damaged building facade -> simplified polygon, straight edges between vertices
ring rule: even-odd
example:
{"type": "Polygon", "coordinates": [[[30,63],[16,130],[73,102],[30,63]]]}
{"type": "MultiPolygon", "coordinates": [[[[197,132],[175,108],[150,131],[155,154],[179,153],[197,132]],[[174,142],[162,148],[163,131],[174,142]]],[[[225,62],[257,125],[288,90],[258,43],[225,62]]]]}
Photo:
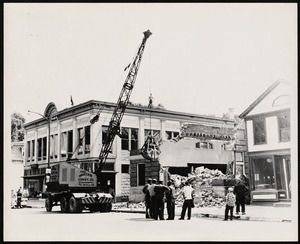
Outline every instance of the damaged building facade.
{"type": "MultiPolygon", "coordinates": [[[[211,165],[213,167],[221,166],[224,171],[226,164],[235,160],[231,153],[227,152],[225,143],[229,142],[228,138],[214,142],[204,141],[199,138],[188,138],[178,141],[179,145],[171,141],[181,134],[184,123],[204,125],[206,130],[213,127],[230,129],[234,128],[235,120],[166,110],[158,107],[150,108],[139,105],[128,105],[121,123],[121,137],[116,136],[103,168],[100,181],[101,190],[106,191],[113,189],[115,193],[116,201],[128,201],[131,193],[145,184],[145,180],[149,177],[154,178],[153,172],[160,174],[160,164],[155,164],[148,165],[140,154],[140,150],[143,146],[148,135],[152,135],[162,142],[160,150],[162,159],[167,154],[168,143],[183,147],[183,151],[187,147],[191,147],[192,154],[203,151],[205,156],[194,159],[184,160],[186,163],[174,164],[169,160],[164,160],[167,167],[171,167],[175,171],[182,167],[182,172],[186,172],[199,164],[211,165]],[[217,159],[214,150],[220,151],[217,159]],[[133,157],[140,157],[137,161],[133,157]]],[[[25,145],[24,188],[28,188],[29,192],[41,192],[45,190],[45,180],[46,168],[55,164],[68,161],[77,166],[91,172],[95,171],[102,144],[106,137],[110,119],[116,104],[92,100],[87,102],[58,110],[54,103],[49,103],[40,119],[25,123],[25,145]],[[100,110],[101,108],[100,119],[94,123],[90,122],[100,110]]],[[[175,155],[173,150],[170,155],[175,155]]]]}
{"type": "MultiPolygon", "coordinates": [[[[219,170],[226,174],[239,177],[248,173],[248,169],[245,156],[246,148],[244,131],[243,127],[234,120],[230,119],[224,119],[193,115],[193,120],[187,117],[182,120],[177,122],[177,128],[180,132],[179,136],[175,139],[163,138],[159,145],[160,153],[156,159],[146,159],[137,152],[132,151],[130,156],[131,178],[131,184],[130,201],[142,201],[144,196],[141,190],[147,178],[153,178],[158,180],[162,180],[165,184],[171,175],[176,175],[187,176],[200,166],[212,170],[219,170]]],[[[173,114],[172,119],[174,124],[177,116],[173,114]]]]}

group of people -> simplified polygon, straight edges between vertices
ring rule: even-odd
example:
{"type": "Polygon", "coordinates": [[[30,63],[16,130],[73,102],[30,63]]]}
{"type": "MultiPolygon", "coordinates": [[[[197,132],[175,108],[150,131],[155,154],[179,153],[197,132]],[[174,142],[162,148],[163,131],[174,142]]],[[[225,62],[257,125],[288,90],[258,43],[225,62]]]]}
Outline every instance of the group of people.
{"type": "Polygon", "coordinates": [[[11,208],[16,208],[14,207],[21,208],[22,208],[21,202],[22,200],[22,189],[20,186],[19,189],[18,188],[16,195],[12,189],[11,192],[11,208]]]}
{"type": "Polygon", "coordinates": [[[182,194],[184,198],[180,220],[184,220],[185,214],[188,209],[188,220],[192,219],[191,218],[191,210],[194,206],[193,200],[194,190],[187,181],[184,186],[176,195],[174,184],[171,180],[169,180],[166,187],[161,180],[157,183],[156,179],[148,179],[147,184],[143,187],[143,192],[145,195],[146,214],[146,218],[151,218],[157,220],[164,220],[164,213],[165,201],[167,204],[167,212],[168,216],[167,220],[174,220],[175,216],[175,200],[178,195],[182,194]]]}
{"type": "MultiPolygon", "coordinates": [[[[147,183],[142,190],[145,195],[146,213],[146,218],[151,218],[157,220],[164,220],[164,211],[165,201],[167,204],[167,212],[168,216],[167,220],[174,220],[175,216],[175,200],[178,195],[182,193],[184,200],[182,207],[181,215],[179,220],[184,220],[186,212],[187,210],[187,219],[190,220],[191,216],[192,209],[194,206],[194,197],[195,191],[188,181],[184,182],[184,187],[176,194],[174,184],[171,180],[169,180],[166,187],[161,180],[157,183],[156,179],[148,179],[147,183]]],[[[238,181],[234,188],[230,187],[228,189],[228,193],[225,198],[226,202],[225,211],[225,216],[224,221],[228,220],[228,215],[230,211],[230,220],[233,220],[233,210],[236,205],[236,215],[239,215],[241,210],[243,215],[245,215],[245,193],[247,189],[245,185],[240,181],[238,181]]]]}
{"type": "Polygon", "coordinates": [[[240,211],[240,207],[241,207],[242,213],[243,215],[247,214],[245,212],[245,198],[246,186],[240,181],[238,181],[234,188],[230,187],[228,189],[228,193],[226,196],[225,216],[224,220],[227,221],[228,219],[228,214],[230,210],[230,220],[233,220],[233,213],[234,207],[236,204],[236,215],[239,215],[240,211]]]}

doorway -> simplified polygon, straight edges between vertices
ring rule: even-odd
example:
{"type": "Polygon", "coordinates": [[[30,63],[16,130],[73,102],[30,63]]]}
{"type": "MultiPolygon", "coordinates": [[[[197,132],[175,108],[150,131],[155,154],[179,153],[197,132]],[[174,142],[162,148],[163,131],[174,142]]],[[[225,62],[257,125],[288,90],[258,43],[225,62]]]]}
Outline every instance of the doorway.
{"type": "Polygon", "coordinates": [[[290,177],[290,157],[288,156],[274,156],[275,160],[275,170],[276,184],[278,191],[280,200],[281,199],[291,199],[290,182],[291,178],[290,177]]]}

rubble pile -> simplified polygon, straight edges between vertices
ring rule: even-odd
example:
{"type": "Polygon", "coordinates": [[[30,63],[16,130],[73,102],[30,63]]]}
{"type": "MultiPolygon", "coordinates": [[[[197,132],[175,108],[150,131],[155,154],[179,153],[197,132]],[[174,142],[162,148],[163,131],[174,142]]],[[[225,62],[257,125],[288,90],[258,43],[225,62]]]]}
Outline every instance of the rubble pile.
{"type": "MultiPolygon", "coordinates": [[[[194,201],[195,207],[203,207],[218,206],[220,207],[225,205],[224,199],[215,194],[212,188],[212,181],[215,179],[224,180],[230,178],[217,169],[211,170],[203,167],[199,167],[194,170],[194,172],[190,174],[186,177],[178,175],[171,175],[171,179],[173,179],[175,187],[177,188],[177,194],[179,193],[180,189],[186,181],[190,182],[195,190],[195,197],[194,201]]],[[[181,194],[176,197],[175,205],[182,206],[184,200],[181,194]]]]}
{"type": "Polygon", "coordinates": [[[126,208],[133,209],[141,209],[145,208],[145,202],[134,203],[132,202],[124,202],[120,203],[114,203],[113,205],[113,209],[117,210],[118,209],[122,209],[126,208]]]}
{"type": "MultiPolygon", "coordinates": [[[[173,180],[176,190],[175,206],[180,207],[183,205],[184,199],[182,194],[178,194],[186,181],[190,182],[195,190],[194,200],[194,204],[196,208],[203,207],[221,207],[225,205],[225,200],[213,191],[212,185],[212,181],[216,179],[221,180],[229,179],[232,178],[224,174],[219,170],[211,170],[207,168],[202,167],[198,167],[187,177],[176,174],[171,175],[171,179],[173,180]]],[[[113,207],[115,209],[122,209],[126,208],[135,209],[145,209],[145,202],[134,203],[132,202],[124,202],[122,203],[115,203],[113,207]]]]}

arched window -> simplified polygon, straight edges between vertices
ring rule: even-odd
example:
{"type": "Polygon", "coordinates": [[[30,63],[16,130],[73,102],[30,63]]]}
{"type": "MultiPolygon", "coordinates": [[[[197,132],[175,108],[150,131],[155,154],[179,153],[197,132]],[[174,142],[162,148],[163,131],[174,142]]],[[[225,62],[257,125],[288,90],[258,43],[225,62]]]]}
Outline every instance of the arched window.
{"type": "Polygon", "coordinates": [[[285,105],[290,104],[290,96],[288,95],[282,95],[278,97],[273,101],[273,102],[272,106],[275,107],[277,107],[285,105]]]}

